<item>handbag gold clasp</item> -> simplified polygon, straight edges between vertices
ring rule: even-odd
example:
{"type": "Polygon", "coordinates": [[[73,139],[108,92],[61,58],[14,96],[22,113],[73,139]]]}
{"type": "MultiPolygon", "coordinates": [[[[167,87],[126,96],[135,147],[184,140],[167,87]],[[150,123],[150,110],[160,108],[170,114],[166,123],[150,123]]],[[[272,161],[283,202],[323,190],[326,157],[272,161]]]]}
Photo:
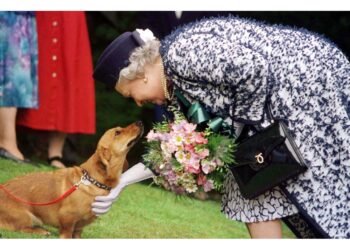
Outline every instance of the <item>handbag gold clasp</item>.
{"type": "Polygon", "coordinates": [[[262,154],[263,153],[258,153],[260,154],[255,155],[255,157],[258,163],[260,164],[264,163],[264,158],[262,154]]]}

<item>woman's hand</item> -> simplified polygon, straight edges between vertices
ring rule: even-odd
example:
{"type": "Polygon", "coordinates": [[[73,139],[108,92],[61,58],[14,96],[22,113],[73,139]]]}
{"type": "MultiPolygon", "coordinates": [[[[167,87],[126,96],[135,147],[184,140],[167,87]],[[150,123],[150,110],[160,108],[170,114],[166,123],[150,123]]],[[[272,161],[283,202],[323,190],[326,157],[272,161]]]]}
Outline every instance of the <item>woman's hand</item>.
{"type": "Polygon", "coordinates": [[[121,182],[114,188],[113,188],[107,196],[98,196],[95,198],[95,202],[92,205],[92,211],[96,214],[94,215],[98,216],[102,215],[108,212],[114,201],[116,201],[120,193],[126,185],[124,185],[126,184],[121,182]]]}
{"type": "Polygon", "coordinates": [[[118,185],[110,191],[110,193],[106,196],[97,196],[94,203],[92,203],[92,211],[98,216],[102,215],[108,212],[112,205],[114,201],[116,201],[119,195],[124,188],[128,185],[150,178],[154,176],[153,172],[149,169],[145,167],[144,163],[138,163],[123,173],[121,177],[118,185]]]}

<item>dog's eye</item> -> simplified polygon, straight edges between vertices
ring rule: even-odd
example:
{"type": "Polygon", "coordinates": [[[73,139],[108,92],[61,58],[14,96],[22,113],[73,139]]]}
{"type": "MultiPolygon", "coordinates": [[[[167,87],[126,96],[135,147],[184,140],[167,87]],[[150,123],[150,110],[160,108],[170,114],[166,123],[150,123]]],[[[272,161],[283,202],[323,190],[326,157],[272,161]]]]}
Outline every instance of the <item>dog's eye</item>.
{"type": "Polygon", "coordinates": [[[121,134],[121,131],[116,131],[115,134],[115,136],[117,136],[121,134]]]}

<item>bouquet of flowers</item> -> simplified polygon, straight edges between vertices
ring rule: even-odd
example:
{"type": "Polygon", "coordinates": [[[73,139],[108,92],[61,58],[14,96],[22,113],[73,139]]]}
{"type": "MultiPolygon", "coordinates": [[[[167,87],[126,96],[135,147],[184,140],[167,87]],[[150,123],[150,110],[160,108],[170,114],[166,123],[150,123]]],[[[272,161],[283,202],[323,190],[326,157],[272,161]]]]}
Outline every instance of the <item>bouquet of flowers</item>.
{"type": "Polygon", "coordinates": [[[146,137],[147,139],[146,146],[147,152],[143,157],[145,164],[160,175],[154,177],[154,182],[159,185],[178,194],[193,193],[200,191],[208,192],[214,190],[221,192],[223,187],[223,181],[228,169],[228,165],[234,163],[233,154],[235,147],[234,140],[228,137],[212,131],[208,128],[203,131],[197,131],[197,125],[188,122],[182,114],[174,112],[175,118],[173,122],[168,122],[156,123],[153,128],[146,137]]]}

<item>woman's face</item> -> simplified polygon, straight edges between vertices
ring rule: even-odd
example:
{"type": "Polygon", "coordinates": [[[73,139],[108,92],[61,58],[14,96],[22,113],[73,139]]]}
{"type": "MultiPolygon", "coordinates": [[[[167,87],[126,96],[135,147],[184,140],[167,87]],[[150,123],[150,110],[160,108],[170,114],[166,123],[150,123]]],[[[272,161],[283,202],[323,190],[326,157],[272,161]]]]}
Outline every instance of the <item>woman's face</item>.
{"type": "Polygon", "coordinates": [[[119,93],[125,97],[129,97],[133,98],[137,105],[141,107],[145,103],[153,103],[159,105],[165,104],[165,99],[164,90],[162,84],[162,76],[163,72],[160,63],[161,58],[158,58],[156,62],[153,64],[146,65],[144,70],[145,72],[145,77],[137,78],[133,80],[130,80],[118,83],[115,88],[119,93]],[[143,81],[146,77],[147,82],[143,81]]]}

